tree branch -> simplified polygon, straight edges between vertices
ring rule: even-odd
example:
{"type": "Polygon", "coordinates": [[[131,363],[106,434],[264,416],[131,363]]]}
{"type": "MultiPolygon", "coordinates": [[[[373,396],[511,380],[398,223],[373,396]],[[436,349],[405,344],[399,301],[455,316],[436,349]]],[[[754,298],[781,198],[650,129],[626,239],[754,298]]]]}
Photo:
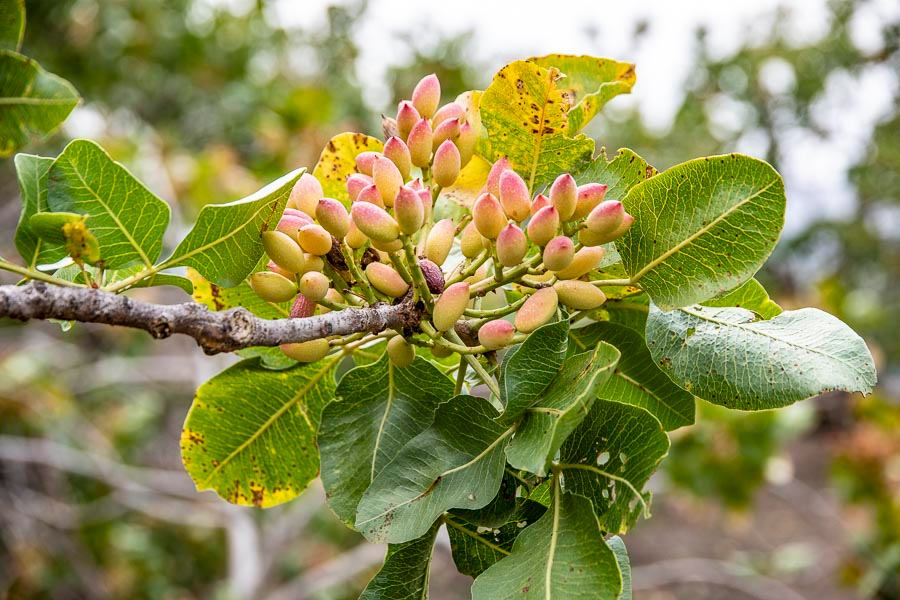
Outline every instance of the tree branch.
{"type": "Polygon", "coordinates": [[[366,332],[376,333],[388,328],[404,329],[418,326],[422,308],[408,300],[395,305],[379,304],[369,308],[353,308],[304,318],[267,320],[259,318],[243,307],[213,313],[200,303],[186,303],[171,305],[157,305],[94,289],[55,286],[36,281],[20,286],[0,286],[0,316],[25,321],[32,319],[56,319],[130,327],[145,330],[158,339],[166,338],[177,332],[194,338],[207,354],[233,351],[254,346],[275,346],[286,343],[303,342],[330,336],[366,332]]]}

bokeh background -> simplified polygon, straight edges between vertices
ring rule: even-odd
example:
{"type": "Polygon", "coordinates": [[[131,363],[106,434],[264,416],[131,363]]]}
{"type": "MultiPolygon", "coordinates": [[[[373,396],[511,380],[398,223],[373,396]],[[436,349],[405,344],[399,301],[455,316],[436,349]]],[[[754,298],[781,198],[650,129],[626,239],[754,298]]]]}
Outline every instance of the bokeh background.
{"type": "MultiPolygon", "coordinates": [[[[175,238],[204,203],[234,200],[298,165],[312,166],[329,136],[348,129],[377,132],[381,112],[389,113],[424,73],[437,72],[447,97],[488,84],[491,73],[511,59],[552,52],[586,53],[637,62],[638,82],[632,95],[611,101],[589,133],[610,150],[629,146],[661,169],[700,155],[737,151],[763,157],[784,173],[789,201],[786,233],[760,278],[783,306],[817,305],[843,318],[866,338],[878,362],[880,386],[869,398],[832,394],[776,412],[734,413],[701,402],[698,424],[675,433],[671,454],[654,480],[654,516],[628,534],[637,599],[900,599],[900,4],[895,0],[754,0],[608,3],[595,0],[430,3],[393,0],[26,0],[28,21],[23,51],[75,85],[85,100],[58,134],[30,151],[53,156],[73,137],[94,137],[175,208],[175,238]]],[[[82,325],[64,333],[59,325],[0,322],[0,594],[7,598],[353,599],[380,563],[384,548],[365,544],[327,511],[317,485],[292,504],[264,511],[228,506],[208,493],[196,494],[179,461],[178,435],[195,387],[230,363],[228,357],[207,358],[187,339],[152,341],[146,334],[82,325]]],[[[11,240],[20,205],[11,161],[0,161],[0,255],[14,255],[11,240]]],[[[455,574],[445,537],[436,546],[432,599],[468,598],[469,578],[455,574]]],[[[181,291],[143,291],[157,301],[184,301],[181,291]]]]}

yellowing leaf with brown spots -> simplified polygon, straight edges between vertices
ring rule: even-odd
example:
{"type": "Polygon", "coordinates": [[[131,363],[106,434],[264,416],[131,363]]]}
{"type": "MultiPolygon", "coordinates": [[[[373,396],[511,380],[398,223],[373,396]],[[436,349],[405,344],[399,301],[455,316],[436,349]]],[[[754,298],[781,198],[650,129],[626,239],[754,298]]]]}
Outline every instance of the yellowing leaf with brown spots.
{"type": "Polygon", "coordinates": [[[189,412],[181,436],[182,461],[199,491],[211,489],[224,499],[234,504],[270,507],[291,500],[301,493],[318,474],[319,464],[316,437],[322,409],[334,396],[334,370],[340,358],[340,354],[316,362],[278,371],[265,369],[256,359],[242,361],[209,380],[200,387],[189,412]]]}
{"type": "Polygon", "coordinates": [[[481,122],[489,137],[491,156],[485,157],[492,161],[501,156],[507,156],[515,169],[523,176],[531,189],[535,191],[550,183],[562,172],[578,173],[591,161],[595,142],[582,134],[574,134],[569,125],[568,115],[571,105],[561,72],[554,67],[546,68],[529,61],[516,61],[502,68],[494,77],[492,82],[480,99],[481,122]]]}
{"type": "Polygon", "coordinates": [[[441,196],[450,200],[463,207],[471,208],[486,183],[491,166],[482,156],[475,155],[461,171],[453,185],[441,190],[441,196]]]}
{"type": "Polygon", "coordinates": [[[581,130],[602,108],[610,100],[617,95],[630,93],[636,79],[634,64],[621,62],[606,58],[572,55],[552,54],[546,56],[531,58],[530,61],[547,68],[558,68],[565,76],[558,84],[568,97],[569,103],[572,107],[568,114],[569,131],[574,132],[581,130]]]}
{"type": "Polygon", "coordinates": [[[322,185],[325,196],[336,199],[349,206],[351,202],[346,186],[347,177],[355,172],[355,157],[365,151],[382,151],[383,145],[379,139],[360,133],[346,132],[334,136],[324,148],[314,170],[313,174],[322,185]]]}

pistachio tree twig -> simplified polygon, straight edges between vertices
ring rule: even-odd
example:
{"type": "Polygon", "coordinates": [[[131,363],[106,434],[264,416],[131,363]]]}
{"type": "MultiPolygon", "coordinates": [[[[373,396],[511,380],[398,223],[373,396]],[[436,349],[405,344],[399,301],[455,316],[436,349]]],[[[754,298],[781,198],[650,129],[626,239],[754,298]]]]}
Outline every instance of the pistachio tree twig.
{"type": "Polygon", "coordinates": [[[334,335],[346,335],[361,332],[377,333],[389,328],[400,329],[417,327],[421,316],[421,309],[408,300],[395,305],[377,304],[368,308],[351,308],[303,318],[266,320],[241,307],[219,312],[209,311],[206,306],[196,303],[165,305],[153,304],[100,290],[49,285],[40,281],[20,286],[0,286],[0,316],[25,321],[33,319],[54,319],[122,326],[145,330],[158,340],[179,333],[193,337],[206,353],[212,354],[256,346],[275,346],[286,343],[309,341],[334,335]]]}

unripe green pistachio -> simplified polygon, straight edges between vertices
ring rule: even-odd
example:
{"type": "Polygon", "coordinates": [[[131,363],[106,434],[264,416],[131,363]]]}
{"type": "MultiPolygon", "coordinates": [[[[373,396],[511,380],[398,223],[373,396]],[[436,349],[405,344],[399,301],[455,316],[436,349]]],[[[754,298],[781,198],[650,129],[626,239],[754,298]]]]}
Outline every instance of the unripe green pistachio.
{"type": "Polygon", "coordinates": [[[386,350],[389,358],[392,364],[397,367],[402,368],[408,367],[415,359],[415,348],[405,340],[402,336],[399,335],[391,338],[388,342],[386,350]]]}
{"type": "Polygon", "coordinates": [[[604,184],[594,183],[589,183],[578,187],[576,209],[572,218],[576,221],[587,216],[603,199],[607,191],[608,186],[604,184]]]}
{"type": "Polygon", "coordinates": [[[473,285],[478,282],[486,278],[488,273],[488,269],[487,265],[483,265],[478,268],[474,274],[464,280],[468,284],[473,285]]]}
{"type": "Polygon", "coordinates": [[[429,291],[435,294],[439,294],[444,291],[445,281],[442,270],[436,264],[429,260],[421,257],[417,262],[422,273],[429,291]]]}
{"type": "Polygon", "coordinates": [[[361,174],[371,177],[375,159],[380,153],[373,151],[365,151],[355,156],[355,162],[356,170],[361,174]]]}
{"type": "Polygon", "coordinates": [[[326,356],[330,348],[327,339],[321,338],[305,342],[282,344],[279,347],[286,356],[299,362],[309,363],[317,361],[326,356]]]}
{"type": "Polygon", "coordinates": [[[263,245],[266,253],[272,261],[285,270],[291,273],[297,273],[301,271],[304,265],[303,251],[296,241],[284,232],[276,230],[266,231],[261,234],[263,245]]]}
{"type": "Polygon", "coordinates": [[[412,164],[418,167],[423,168],[428,166],[431,159],[433,140],[433,132],[430,122],[426,119],[422,117],[412,128],[407,139],[407,144],[410,151],[412,164]]]}
{"type": "Polygon", "coordinates": [[[316,307],[316,303],[300,293],[296,297],[293,302],[289,314],[290,318],[304,318],[312,315],[315,311],[316,307]]]}
{"type": "Polygon", "coordinates": [[[483,237],[475,226],[474,222],[470,222],[463,230],[460,237],[460,252],[467,258],[474,258],[480,254],[484,249],[483,242],[483,237]]]}
{"type": "Polygon", "coordinates": [[[297,239],[304,251],[317,256],[324,256],[332,249],[332,236],[326,229],[319,225],[314,224],[305,226],[298,231],[297,239]]]}
{"type": "Polygon", "coordinates": [[[447,358],[454,352],[448,348],[441,346],[436,345],[431,348],[431,354],[436,358],[447,358]]]}
{"type": "Polygon", "coordinates": [[[266,269],[279,274],[287,278],[292,280],[295,278],[295,274],[287,270],[280,267],[274,261],[270,260],[267,262],[266,269]]]}
{"type": "Polygon", "coordinates": [[[410,101],[401,101],[398,106],[397,116],[396,119],[399,137],[402,139],[407,139],[412,129],[418,121],[422,118],[410,101]]]}
{"type": "Polygon", "coordinates": [[[359,197],[360,194],[367,186],[374,185],[374,181],[370,176],[360,173],[354,173],[347,178],[346,187],[351,201],[356,201],[359,197]]]}
{"type": "Polygon", "coordinates": [[[433,311],[432,318],[435,328],[439,331],[443,332],[452,329],[457,321],[462,317],[469,301],[469,284],[464,282],[459,282],[453,284],[446,288],[435,303],[433,311]]]}
{"type": "Polygon", "coordinates": [[[355,200],[355,203],[370,203],[383,209],[385,206],[380,193],[375,185],[371,184],[361,190],[355,200]]]}
{"type": "Polygon", "coordinates": [[[551,204],[556,207],[562,221],[567,221],[571,219],[576,209],[578,189],[574,178],[569,173],[565,173],[558,176],[551,187],[549,196],[551,204]]]}
{"type": "Polygon", "coordinates": [[[614,230],[610,232],[596,232],[588,228],[582,229],[579,233],[579,241],[585,246],[597,246],[611,242],[617,239],[629,229],[633,223],[634,219],[630,214],[625,213],[619,226],[614,230]]]}
{"type": "Polygon", "coordinates": [[[574,258],[574,245],[571,239],[565,236],[557,236],[550,240],[546,245],[543,251],[543,263],[546,268],[553,271],[558,271],[564,269],[570,265],[574,258]]]}
{"type": "Polygon", "coordinates": [[[560,220],[559,214],[556,208],[552,206],[547,206],[537,211],[528,223],[527,230],[528,236],[531,242],[539,246],[544,246],[559,232],[560,220]]]}
{"type": "Polygon", "coordinates": [[[304,253],[304,268],[297,274],[302,275],[311,271],[318,271],[320,272],[324,270],[324,261],[320,256],[309,253],[304,253]]]}
{"type": "Polygon", "coordinates": [[[412,167],[411,156],[409,149],[405,142],[396,136],[392,136],[385,142],[383,154],[393,162],[398,169],[404,181],[409,178],[411,167],[412,167]]]}
{"type": "Polygon", "coordinates": [[[529,333],[550,321],[556,312],[558,305],[558,295],[553,287],[547,287],[538,290],[527,299],[516,315],[515,320],[515,328],[521,333],[529,333]]]}
{"type": "Polygon", "coordinates": [[[519,227],[511,223],[504,227],[501,231],[497,238],[496,243],[497,256],[501,264],[506,267],[511,267],[519,265],[526,254],[528,243],[525,235],[519,227]]]}
{"type": "Polygon", "coordinates": [[[461,166],[461,159],[459,150],[452,141],[448,140],[442,143],[437,149],[434,155],[433,166],[433,177],[436,184],[442,187],[448,187],[454,184],[459,175],[461,166]]]}
{"type": "Polygon", "coordinates": [[[478,339],[480,344],[491,350],[495,350],[509,345],[513,340],[515,333],[515,327],[508,321],[501,319],[496,319],[488,322],[482,325],[478,332],[478,339]]]}
{"type": "Polygon", "coordinates": [[[606,300],[606,296],[600,289],[589,282],[574,279],[557,281],[553,286],[556,291],[561,303],[570,308],[577,310],[592,310],[601,306],[606,300]]]}
{"type": "Polygon", "coordinates": [[[530,214],[533,215],[537,213],[541,209],[552,205],[548,197],[543,194],[538,194],[534,199],[531,204],[530,209],[530,214]]]}
{"type": "Polygon", "coordinates": [[[388,296],[396,298],[405,295],[409,288],[409,284],[391,267],[385,264],[378,262],[368,264],[365,270],[366,277],[376,290],[388,296]]]}
{"type": "Polygon", "coordinates": [[[386,206],[391,207],[397,194],[403,183],[403,178],[397,166],[387,157],[381,156],[376,157],[373,168],[373,179],[383,201],[386,206]]]}
{"type": "Polygon", "coordinates": [[[479,233],[483,236],[492,240],[496,238],[500,232],[507,224],[507,217],[499,201],[493,194],[485,193],[478,197],[473,206],[472,212],[473,216],[473,221],[479,233]]]}
{"type": "Polygon", "coordinates": [[[316,302],[324,298],[330,286],[330,280],[323,273],[315,271],[311,271],[304,274],[299,281],[298,288],[301,294],[313,301],[316,302]]]}
{"type": "Polygon", "coordinates": [[[256,294],[265,301],[278,303],[287,301],[292,299],[297,292],[297,287],[293,281],[275,272],[263,271],[252,274],[249,278],[249,284],[256,294]]]}
{"type": "Polygon", "coordinates": [[[456,224],[450,219],[443,219],[435,224],[430,230],[426,239],[424,251],[425,257],[437,265],[442,265],[445,261],[451,251],[456,230],[456,224]]]}
{"type": "Polygon", "coordinates": [[[455,141],[460,154],[460,161],[461,167],[465,167],[470,161],[474,154],[478,138],[478,133],[471,124],[467,122],[460,126],[459,134],[455,141]]]}
{"type": "Polygon", "coordinates": [[[500,178],[503,172],[512,168],[511,164],[507,157],[503,156],[498,159],[492,166],[487,177],[486,184],[485,183],[487,191],[495,196],[499,197],[500,191],[500,178]]]}
{"type": "MultiPolygon", "coordinates": [[[[399,238],[390,242],[383,242],[375,240],[371,241],[372,246],[379,251],[386,253],[390,253],[399,251],[403,249],[403,243],[399,238]]],[[[390,259],[383,261],[386,262],[390,262],[390,259]]]]}
{"type": "Polygon", "coordinates": [[[456,120],[465,116],[465,108],[460,104],[456,102],[449,102],[437,110],[431,120],[432,122],[432,126],[436,128],[443,122],[449,120],[456,120]]]}
{"type": "Polygon", "coordinates": [[[444,141],[453,141],[458,137],[460,130],[460,122],[456,119],[451,119],[443,122],[433,129],[432,148],[435,151],[444,141]]]}
{"type": "Polygon", "coordinates": [[[432,218],[432,210],[433,210],[431,189],[427,188],[417,190],[420,199],[424,210],[424,217],[426,222],[430,222],[432,218]]]}
{"type": "Polygon", "coordinates": [[[392,242],[397,239],[400,233],[400,228],[395,219],[382,208],[367,202],[357,202],[351,206],[351,218],[361,232],[374,241],[386,243],[392,242]]]}
{"type": "Polygon", "coordinates": [[[624,208],[620,201],[612,200],[599,203],[587,216],[584,223],[585,228],[596,234],[609,234],[615,231],[622,223],[625,213],[624,208]]]}
{"type": "Polygon", "coordinates": [[[324,196],[324,192],[320,183],[314,176],[308,173],[304,173],[298,180],[292,188],[287,205],[288,207],[300,210],[311,217],[315,217],[315,209],[319,200],[324,196]]]}
{"type": "Polygon", "coordinates": [[[349,230],[350,222],[349,214],[343,204],[334,199],[328,198],[324,198],[319,201],[316,211],[316,218],[323,228],[336,238],[341,239],[345,237],[349,230]]]}
{"type": "Polygon", "coordinates": [[[435,113],[439,105],[441,92],[440,82],[435,74],[430,74],[419,81],[416,85],[412,93],[411,98],[412,104],[423,118],[431,118],[435,113]]]}
{"type": "Polygon", "coordinates": [[[514,221],[521,222],[529,216],[530,212],[530,198],[527,184],[518,173],[510,169],[501,173],[499,184],[500,195],[499,199],[506,214],[514,221]]]}
{"type": "Polygon", "coordinates": [[[355,223],[351,220],[347,235],[344,238],[348,245],[354,250],[363,247],[368,242],[368,238],[359,230],[355,223]]]}
{"type": "Polygon", "coordinates": [[[562,280],[577,279],[585,275],[596,268],[600,263],[605,253],[605,249],[598,246],[596,247],[586,247],[582,248],[576,252],[572,261],[568,266],[563,269],[557,271],[555,274],[557,278],[562,280]]]}
{"type": "Polygon", "coordinates": [[[417,232],[424,225],[425,215],[424,208],[420,198],[418,192],[403,185],[398,192],[393,206],[394,216],[402,233],[407,235],[411,235],[417,232]]]}

